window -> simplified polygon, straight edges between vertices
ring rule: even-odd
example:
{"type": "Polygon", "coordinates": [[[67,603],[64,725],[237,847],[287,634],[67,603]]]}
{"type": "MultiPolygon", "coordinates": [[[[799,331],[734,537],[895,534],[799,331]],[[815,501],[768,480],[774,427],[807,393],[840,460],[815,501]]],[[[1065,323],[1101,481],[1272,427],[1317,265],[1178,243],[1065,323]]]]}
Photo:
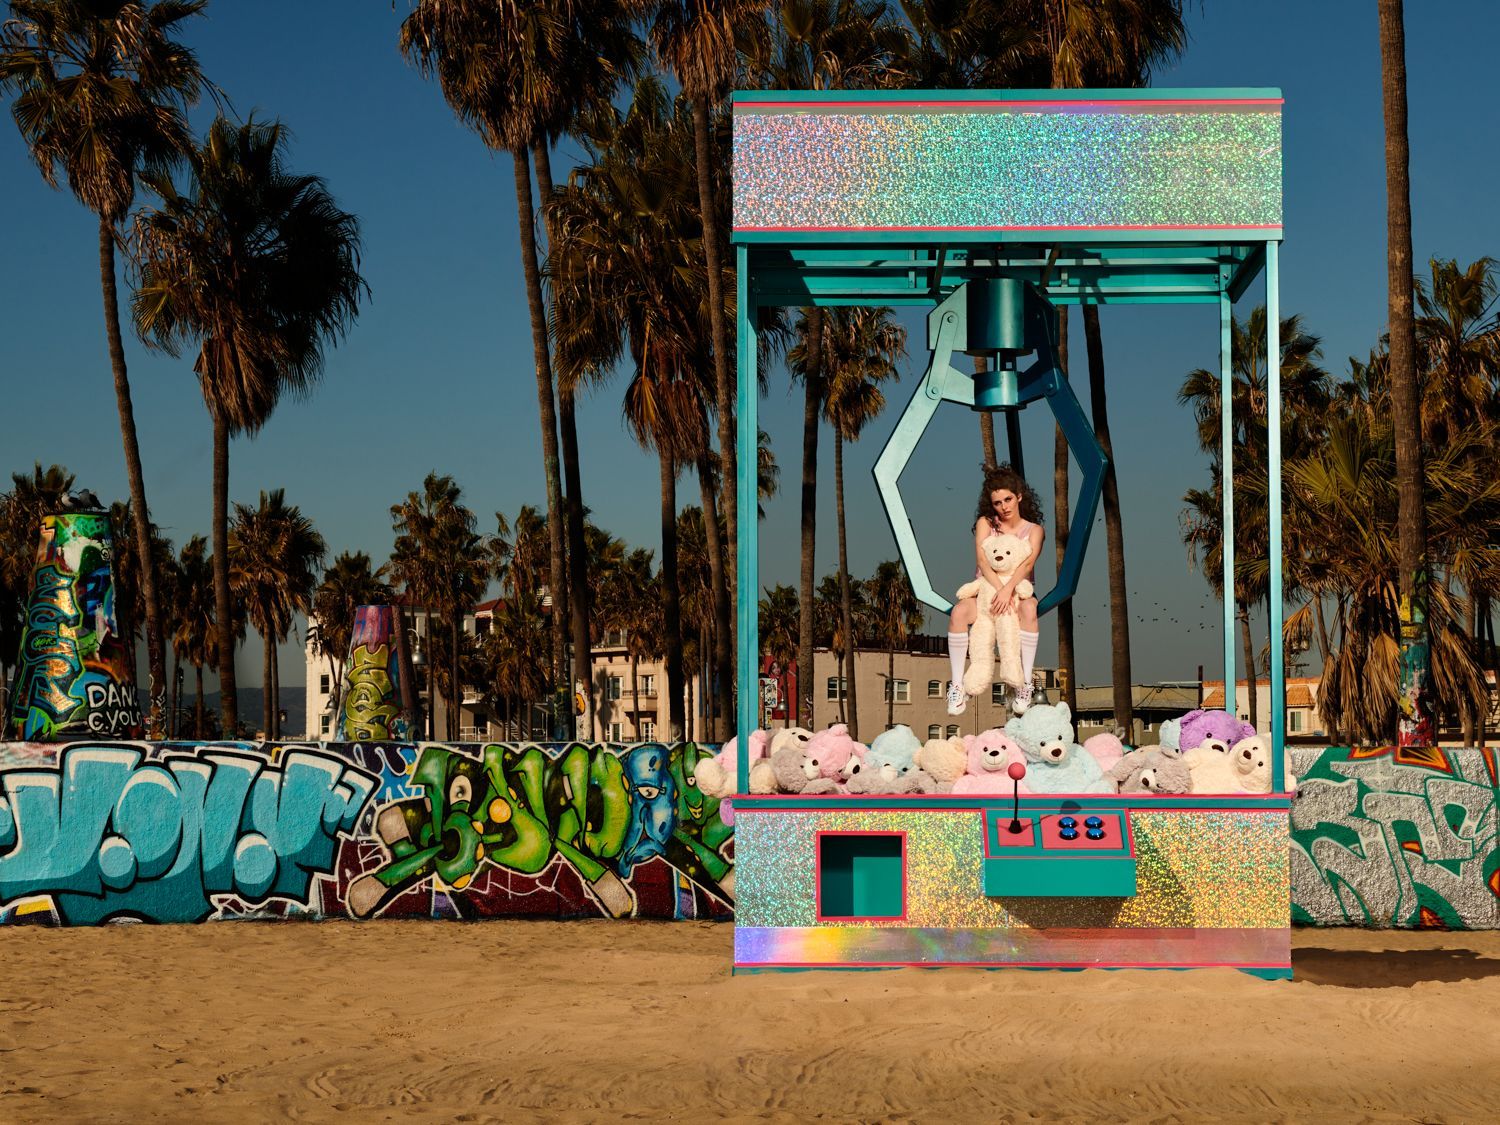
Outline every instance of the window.
{"type": "Polygon", "coordinates": [[[475,636],[482,636],[489,633],[492,623],[492,617],[475,618],[475,636]]]}
{"type": "Polygon", "coordinates": [[[950,724],[946,729],[946,737],[951,738],[958,737],[960,732],[958,724],[950,724]]]}
{"type": "Polygon", "coordinates": [[[933,679],[928,681],[928,689],[927,693],[929,698],[940,698],[942,694],[942,681],[933,679]]]}
{"type": "Polygon", "coordinates": [[[643,719],[640,724],[640,736],[642,740],[650,741],[655,739],[656,735],[655,728],[655,721],[652,719],[643,719]]]}
{"type": "Polygon", "coordinates": [[[928,726],[927,736],[929,740],[942,737],[942,728],[940,724],[932,724],[928,726]]]}
{"type": "Polygon", "coordinates": [[[902,679],[886,680],[885,701],[890,702],[892,686],[894,687],[895,703],[910,703],[910,681],[902,679]]]}
{"type": "Polygon", "coordinates": [[[994,683],[992,686],[991,698],[992,704],[999,705],[1003,705],[1006,700],[1006,685],[1003,683],[994,683]]]}
{"type": "Polygon", "coordinates": [[[817,838],[817,915],[818,919],[903,919],[906,913],[905,833],[868,832],[864,833],[820,833],[817,838]]]}
{"type": "Polygon", "coordinates": [[[828,677],[826,684],[826,699],[830,701],[841,700],[847,698],[847,677],[828,677]]]}
{"type": "Polygon", "coordinates": [[[603,636],[603,646],[608,647],[618,647],[624,644],[625,632],[622,630],[605,630],[603,636]]]}
{"type": "Polygon", "coordinates": [[[656,694],[656,678],[655,674],[647,674],[640,677],[640,691],[643,696],[654,697],[656,694]]]}
{"type": "Polygon", "coordinates": [[[609,700],[619,700],[622,695],[623,681],[621,677],[615,676],[611,676],[607,678],[606,691],[606,698],[609,700]]]}
{"type": "Polygon", "coordinates": [[[621,723],[617,722],[612,722],[609,726],[609,741],[615,742],[619,742],[623,741],[623,727],[621,723]]]}
{"type": "Polygon", "coordinates": [[[324,713],[320,719],[320,731],[323,736],[329,735],[331,731],[331,715],[324,713]]]}
{"type": "Polygon", "coordinates": [[[319,690],[321,694],[326,695],[330,694],[330,678],[329,674],[325,673],[320,676],[319,690]]]}
{"type": "Polygon", "coordinates": [[[1302,711],[1293,710],[1288,713],[1288,730],[1293,733],[1297,733],[1302,731],[1302,711]]]}

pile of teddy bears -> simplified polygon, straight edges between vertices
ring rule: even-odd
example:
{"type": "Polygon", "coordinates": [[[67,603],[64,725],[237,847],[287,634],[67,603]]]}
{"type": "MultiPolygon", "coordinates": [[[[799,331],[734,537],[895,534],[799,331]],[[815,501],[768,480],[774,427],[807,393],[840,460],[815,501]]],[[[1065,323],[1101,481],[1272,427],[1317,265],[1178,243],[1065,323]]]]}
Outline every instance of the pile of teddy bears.
{"type": "MultiPolygon", "coordinates": [[[[1162,725],[1159,745],[1128,749],[1115,734],[1096,734],[1078,745],[1067,704],[1035,705],[1000,728],[973,735],[920,742],[906,725],[882,732],[867,748],[853,739],[843,723],[814,734],[800,728],[753,732],[750,739],[750,792],[756,794],[1011,794],[1014,784],[1007,771],[1011,763],[1023,762],[1027,770],[1018,787],[1021,793],[1054,794],[1126,793],[1217,794],[1267,793],[1271,791],[1271,740],[1226,712],[1197,710],[1162,725]]],[[[694,775],[703,793],[726,801],[736,789],[737,745],[732,738],[715,758],[701,760],[694,775]]],[[[1285,788],[1295,789],[1289,761],[1285,788]]]]}

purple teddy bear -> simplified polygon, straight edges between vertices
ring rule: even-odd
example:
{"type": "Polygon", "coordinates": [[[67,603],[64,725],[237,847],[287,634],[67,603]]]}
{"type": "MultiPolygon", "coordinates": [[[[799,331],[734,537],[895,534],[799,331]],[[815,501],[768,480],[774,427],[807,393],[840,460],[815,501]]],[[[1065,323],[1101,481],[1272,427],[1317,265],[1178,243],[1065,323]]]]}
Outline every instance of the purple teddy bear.
{"type": "Polygon", "coordinates": [[[1227,755],[1231,747],[1240,741],[1256,734],[1254,727],[1223,710],[1200,710],[1190,712],[1182,717],[1178,746],[1180,753],[1184,755],[1197,748],[1202,747],[1227,755]]]}

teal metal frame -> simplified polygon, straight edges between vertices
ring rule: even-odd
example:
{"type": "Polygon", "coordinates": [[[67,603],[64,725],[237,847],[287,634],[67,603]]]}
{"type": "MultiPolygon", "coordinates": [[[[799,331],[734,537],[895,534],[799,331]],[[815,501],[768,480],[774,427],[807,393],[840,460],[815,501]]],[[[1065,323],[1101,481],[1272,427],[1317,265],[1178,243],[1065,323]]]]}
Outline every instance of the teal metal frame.
{"type": "MultiPolygon", "coordinates": [[[[949,607],[930,584],[896,485],[903,464],[941,401],[973,406],[975,382],[949,362],[953,349],[962,350],[961,325],[944,319],[962,285],[1005,276],[1023,281],[1047,304],[1216,304],[1219,310],[1225,600],[1223,658],[1227,708],[1235,708],[1233,499],[1232,306],[1263,271],[1266,287],[1268,356],[1279,356],[1279,228],[1258,224],[1252,227],[1127,229],[735,229],[738,423],[737,491],[739,511],[737,553],[738,690],[737,737],[743,747],[756,723],[759,691],[757,472],[759,311],[763,306],[928,306],[932,360],[876,469],[876,480],[918,597],[938,610],[949,607]]],[[[733,96],[735,112],[755,112],[758,104],[879,103],[942,101],[946,104],[999,100],[1022,103],[1280,100],[1277,89],[1050,91],[796,91],[741,91],[733,96]]],[[[1280,362],[1268,365],[1271,722],[1274,778],[1281,784],[1285,759],[1280,362]]],[[[1104,463],[1087,422],[1045,347],[1020,380],[1021,400],[1047,400],[1084,469],[1085,490],[1104,463]]],[[[1073,538],[1079,548],[1042,602],[1046,609],[1072,593],[1088,535],[1075,516],[1073,538]]],[[[748,793],[748,756],[739,756],[738,792],[748,793]]],[[[1080,494],[1079,515],[1098,501],[1080,494]]]]}

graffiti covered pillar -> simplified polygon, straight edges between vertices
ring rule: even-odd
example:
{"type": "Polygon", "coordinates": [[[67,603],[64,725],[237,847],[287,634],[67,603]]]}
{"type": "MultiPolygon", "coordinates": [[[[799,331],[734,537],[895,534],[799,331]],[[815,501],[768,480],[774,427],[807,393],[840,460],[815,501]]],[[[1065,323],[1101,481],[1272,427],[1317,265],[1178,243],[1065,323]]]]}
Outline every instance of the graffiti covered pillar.
{"type": "Polygon", "coordinates": [[[356,608],[345,675],[346,685],[338,726],[337,739],[354,742],[404,740],[413,737],[412,717],[402,705],[402,671],[398,640],[400,618],[393,606],[369,605],[356,608]]]}
{"type": "Polygon", "coordinates": [[[116,622],[111,527],[108,512],[81,510],[43,517],[6,731],[11,737],[35,741],[59,741],[90,737],[131,738],[143,735],[143,723],[134,685],[131,644],[120,634],[116,622]]]}

